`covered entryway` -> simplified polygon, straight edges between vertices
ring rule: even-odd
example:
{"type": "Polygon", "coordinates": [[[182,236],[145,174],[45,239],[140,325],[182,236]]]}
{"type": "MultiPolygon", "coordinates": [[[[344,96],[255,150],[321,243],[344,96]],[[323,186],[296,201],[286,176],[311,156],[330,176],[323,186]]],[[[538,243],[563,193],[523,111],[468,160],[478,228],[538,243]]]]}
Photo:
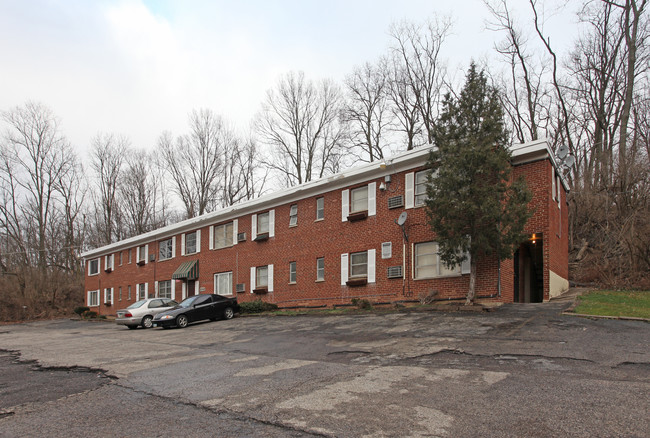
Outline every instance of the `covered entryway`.
{"type": "Polygon", "coordinates": [[[543,237],[542,233],[533,233],[526,242],[522,243],[514,255],[514,302],[525,303],[536,303],[543,302],[544,287],[543,264],[543,237]]]}
{"type": "Polygon", "coordinates": [[[182,299],[199,294],[199,286],[198,277],[199,275],[198,260],[193,260],[182,263],[172,275],[172,281],[178,280],[182,280],[182,299]]]}

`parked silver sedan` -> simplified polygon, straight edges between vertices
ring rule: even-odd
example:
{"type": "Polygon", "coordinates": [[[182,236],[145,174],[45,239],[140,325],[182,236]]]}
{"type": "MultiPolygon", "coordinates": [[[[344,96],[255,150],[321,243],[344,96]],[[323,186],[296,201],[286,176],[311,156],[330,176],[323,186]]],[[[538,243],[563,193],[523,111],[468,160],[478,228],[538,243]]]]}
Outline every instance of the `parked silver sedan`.
{"type": "Polygon", "coordinates": [[[130,329],[135,329],[139,326],[146,328],[151,328],[153,317],[157,314],[174,308],[178,303],[173,300],[165,298],[148,298],[136,302],[124,309],[117,311],[116,323],[119,325],[125,325],[130,329]]]}

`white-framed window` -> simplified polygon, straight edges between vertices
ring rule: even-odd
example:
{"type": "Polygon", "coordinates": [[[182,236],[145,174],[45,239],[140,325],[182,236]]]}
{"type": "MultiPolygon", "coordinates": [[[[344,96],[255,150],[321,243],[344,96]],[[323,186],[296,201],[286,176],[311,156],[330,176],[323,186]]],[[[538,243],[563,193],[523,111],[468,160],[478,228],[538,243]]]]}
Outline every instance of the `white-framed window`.
{"type": "Polygon", "coordinates": [[[94,290],[92,291],[88,291],[87,299],[87,303],[88,307],[95,307],[99,306],[99,297],[100,291],[98,290],[94,290]]]}
{"type": "Polygon", "coordinates": [[[104,270],[107,272],[111,272],[114,268],[114,254],[104,255],[104,270]]]}
{"type": "Polygon", "coordinates": [[[233,294],[233,282],[232,271],[227,272],[223,272],[214,274],[214,293],[221,295],[228,296],[233,294]]]}
{"type": "Polygon", "coordinates": [[[320,197],[316,199],[316,220],[323,220],[324,218],[324,197],[320,197]]]}
{"type": "Polygon", "coordinates": [[[297,264],[294,260],[294,262],[290,262],[289,267],[289,283],[296,283],[297,277],[297,264]]]}
{"type": "Polygon", "coordinates": [[[274,267],[271,263],[271,265],[260,266],[256,267],[251,267],[250,283],[251,285],[251,292],[254,292],[254,290],[259,289],[266,288],[268,292],[273,292],[273,275],[274,267]]]}
{"type": "Polygon", "coordinates": [[[439,248],[437,242],[423,242],[414,244],[414,279],[431,278],[461,275],[464,267],[460,265],[448,267],[440,258],[438,252],[439,248]]]}
{"type": "Polygon", "coordinates": [[[140,283],[142,284],[137,284],[137,295],[136,300],[146,299],[148,294],[148,283],[140,283]]]}
{"type": "Polygon", "coordinates": [[[386,242],[382,243],[382,259],[388,259],[392,258],[392,242],[386,242]]]}
{"type": "Polygon", "coordinates": [[[159,242],[159,261],[167,260],[173,258],[175,254],[175,236],[159,242]]]}
{"type": "Polygon", "coordinates": [[[147,263],[148,253],[148,244],[146,244],[136,248],[136,263],[139,264],[145,264],[147,263]]]}
{"type": "Polygon", "coordinates": [[[290,208],[290,221],[289,226],[295,226],[297,225],[298,215],[298,208],[297,204],[293,204],[290,208]]]}
{"type": "Polygon", "coordinates": [[[352,189],[346,189],[342,191],[342,221],[347,221],[350,214],[367,212],[367,216],[372,216],[376,215],[376,182],[372,182],[366,185],[352,189]]]}
{"type": "Polygon", "coordinates": [[[160,298],[164,298],[173,299],[172,288],[172,280],[163,280],[158,282],[158,297],[160,298]]]}
{"type": "Polygon", "coordinates": [[[123,264],[123,251],[120,251],[119,254],[119,265],[122,266],[123,264]]]}
{"type": "Polygon", "coordinates": [[[118,290],[119,291],[118,298],[119,301],[122,301],[122,287],[120,286],[118,290]]]}
{"type": "Polygon", "coordinates": [[[132,300],[132,292],[131,285],[128,285],[128,296],[127,300],[132,300]]]}
{"type": "Polygon", "coordinates": [[[416,207],[424,205],[427,198],[427,182],[430,171],[426,170],[415,172],[414,189],[414,204],[416,207]]]}
{"type": "Polygon", "coordinates": [[[325,279],[325,262],[324,258],[320,257],[322,258],[317,258],[317,267],[316,271],[317,275],[316,277],[316,281],[324,281],[325,279]]]}
{"type": "Polygon", "coordinates": [[[219,249],[233,246],[234,240],[234,222],[230,222],[225,224],[214,226],[213,235],[214,233],[214,238],[213,249],[219,249]]]}
{"type": "Polygon", "coordinates": [[[258,214],[253,214],[251,218],[251,228],[252,240],[256,240],[260,235],[265,235],[269,237],[274,237],[275,219],[275,211],[276,210],[272,209],[266,212],[258,214]]]}
{"type": "Polygon", "coordinates": [[[258,214],[257,217],[257,232],[258,234],[262,234],[269,233],[269,212],[265,212],[267,213],[258,214]]]}
{"type": "Polygon", "coordinates": [[[113,288],[105,288],[104,293],[104,303],[107,304],[113,304],[113,288]]]}
{"type": "Polygon", "coordinates": [[[341,285],[346,285],[349,279],[361,279],[366,278],[368,283],[375,283],[376,279],[376,249],[370,249],[366,251],[356,252],[351,254],[347,253],[341,254],[341,285]]]}
{"type": "Polygon", "coordinates": [[[200,253],[201,248],[200,247],[201,234],[201,230],[197,230],[189,233],[182,234],[181,239],[181,255],[189,255],[197,253],[200,253]]]}
{"type": "Polygon", "coordinates": [[[366,250],[362,252],[354,253],[350,254],[350,278],[367,277],[368,269],[368,254],[366,250]]]}
{"type": "Polygon", "coordinates": [[[89,260],[88,265],[88,274],[89,276],[98,275],[99,273],[99,267],[100,259],[98,258],[96,259],[89,260]]]}
{"type": "Polygon", "coordinates": [[[131,264],[132,262],[132,251],[130,248],[128,251],[128,264],[131,264]]]}
{"type": "Polygon", "coordinates": [[[351,197],[350,208],[350,212],[353,213],[360,212],[368,210],[368,186],[363,186],[351,190],[350,193],[351,197]]]}

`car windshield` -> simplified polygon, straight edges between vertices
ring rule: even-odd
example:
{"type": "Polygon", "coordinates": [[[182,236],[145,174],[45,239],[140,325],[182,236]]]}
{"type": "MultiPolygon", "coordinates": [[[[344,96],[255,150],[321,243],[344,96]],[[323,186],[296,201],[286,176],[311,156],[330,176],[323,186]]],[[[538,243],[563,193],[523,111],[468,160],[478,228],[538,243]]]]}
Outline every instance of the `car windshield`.
{"type": "Polygon", "coordinates": [[[140,300],[136,302],[127,307],[129,309],[133,309],[141,307],[146,301],[147,300],[140,300]]]}
{"type": "Polygon", "coordinates": [[[182,301],[178,306],[183,308],[187,308],[193,305],[193,303],[200,297],[198,294],[197,296],[189,297],[182,301]]]}

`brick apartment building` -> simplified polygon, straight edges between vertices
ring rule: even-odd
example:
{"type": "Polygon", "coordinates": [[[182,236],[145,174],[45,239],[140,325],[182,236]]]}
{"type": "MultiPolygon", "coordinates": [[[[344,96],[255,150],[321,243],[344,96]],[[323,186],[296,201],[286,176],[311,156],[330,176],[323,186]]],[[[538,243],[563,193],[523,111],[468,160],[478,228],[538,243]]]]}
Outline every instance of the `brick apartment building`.
{"type": "MultiPolygon", "coordinates": [[[[102,314],[109,315],[143,297],[169,297],[178,301],[195,294],[212,293],[237,296],[240,302],[262,299],[286,308],[343,304],[349,304],[354,297],[376,302],[393,302],[415,300],[421,295],[437,291],[437,299],[461,299],[466,295],[469,282],[469,263],[449,269],[438,259],[435,238],[427,223],[424,201],[428,148],[418,148],[386,160],[363,165],[332,176],[281,191],[83,253],[85,268],[86,305],[102,314]],[[408,215],[402,227],[396,221],[404,211],[408,215]]],[[[478,265],[477,297],[504,302],[542,302],[568,289],[568,220],[565,181],[559,176],[558,165],[544,140],[511,146],[514,176],[524,175],[533,194],[529,208],[534,212],[526,227],[527,237],[511,260],[484,260],[478,265]]]]}

